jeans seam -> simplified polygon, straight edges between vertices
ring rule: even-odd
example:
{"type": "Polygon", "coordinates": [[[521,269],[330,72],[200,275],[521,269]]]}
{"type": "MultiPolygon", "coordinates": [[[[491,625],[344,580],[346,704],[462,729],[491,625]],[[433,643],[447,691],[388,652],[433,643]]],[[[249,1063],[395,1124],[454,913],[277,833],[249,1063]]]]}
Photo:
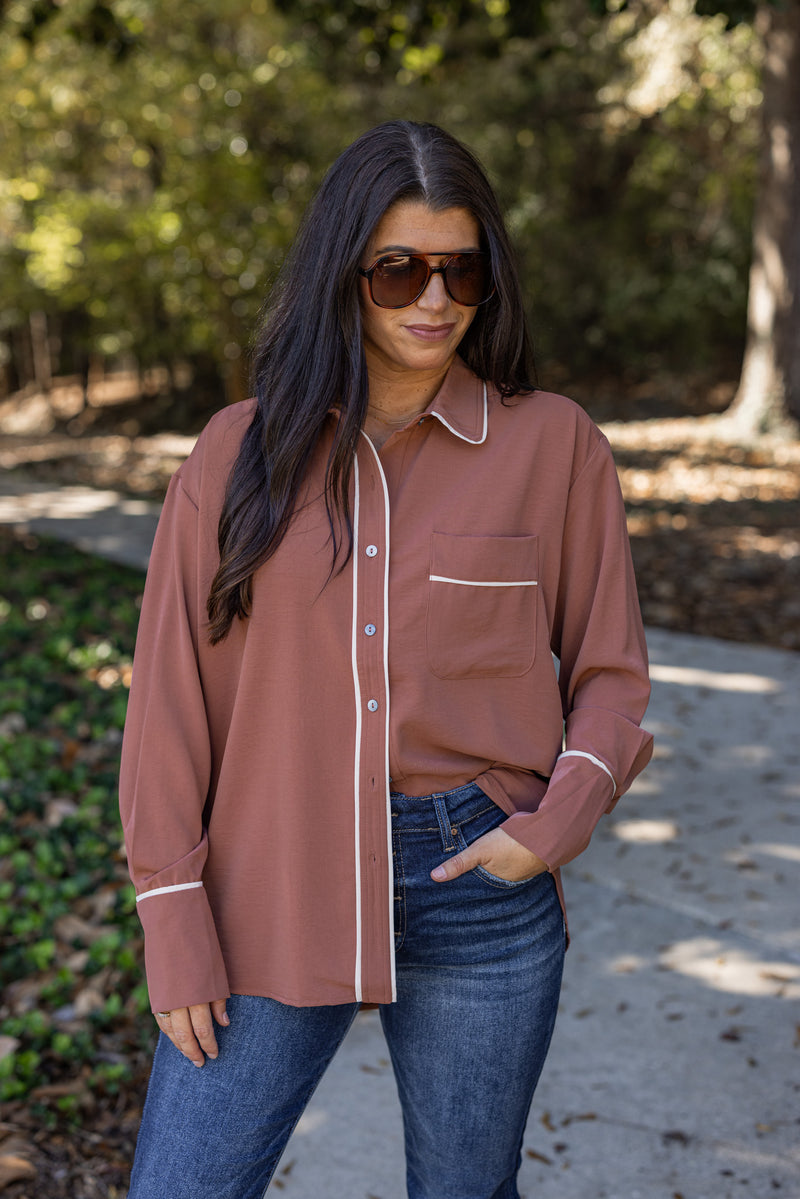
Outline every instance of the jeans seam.
{"type": "Polygon", "coordinates": [[[459,828],[462,829],[477,819],[493,809],[497,806],[490,802],[486,807],[477,812],[472,814],[465,820],[459,823],[459,828]]]}
{"type": "Polygon", "coordinates": [[[444,794],[437,794],[432,797],[442,840],[442,845],[444,852],[453,852],[456,848],[454,840],[453,826],[447,809],[447,802],[444,794]]]}
{"type": "Polygon", "coordinates": [[[405,879],[402,846],[402,836],[397,832],[394,838],[396,842],[396,859],[397,864],[395,885],[397,889],[398,910],[395,929],[395,952],[400,950],[405,939],[406,929],[405,879]]]}

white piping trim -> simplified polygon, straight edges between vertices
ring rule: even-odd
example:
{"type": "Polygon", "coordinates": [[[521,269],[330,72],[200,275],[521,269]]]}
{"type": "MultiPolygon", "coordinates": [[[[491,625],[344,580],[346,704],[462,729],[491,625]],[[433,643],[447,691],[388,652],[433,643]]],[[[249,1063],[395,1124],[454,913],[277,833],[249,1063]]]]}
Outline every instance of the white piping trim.
{"type": "Polygon", "coordinates": [[[144,899],[169,893],[204,887],[202,881],[191,882],[166,886],[149,890],[137,895],[136,900],[137,903],[144,899]]]}
{"type": "Polygon", "coordinates": [[[384,575],[384,633],[383,637],[384,675],[386,703],[385,738],[386,814],[387,838],[387,856],[389,874],[388,885],[389,913],[389,938],[391,993],[392,1003],[397,999],[396,980],[396,969],[394,947],[394,890],[392,833],[390,799],[389,749],[390,723],[390,700],[388,666],[389,628],[389,572],[390,550],[390,508],[388,487],[379,457],[371,440],[366,438],[374,456],[383,487],[385,507],[385,552],[384,575]]]}
{"type": "Polygon", "coordinates": [[[434,411],[432,414],[438,419],[456,436],[470,444],[480,445],[486,440],[488,429],[488,404],[486,383],[484,381],[483,386],[483,429],[480,439],[473,439],[459,432],[438,412],[434,411]]]}
{"type": "Polygon", "coordinates": [[[559,758],[572,757],[570,756],[581,757],[587,759],[606,773],[611,780],[616,794],[617,785],[613,775],[608,767],[598,758],[589,752],[577,750],[565,750],[560,754],[559,758]]]}
{"type": "Polygon", "coordinates": [[[353,587],[351,653],[356,711],[354,778],[355,886],[356,928],[355,971],[354,985],[356,1002],[360,1002],[362,997],[362,912],[360,834],[360,767],[362,724],[361,694],[357,663],[358,573],[358,533],[360,488],[358,460],[354,455],[354,498],[353,521],[352,569],[353,587]]]}
{"type": "Polygon", "coordinates": [[[534,586],[539,585],[537,580],[482,581],[474,580],[468,580],[431,574],[428,581],[434,581],[467,586],[486,587],[534,586]]]}

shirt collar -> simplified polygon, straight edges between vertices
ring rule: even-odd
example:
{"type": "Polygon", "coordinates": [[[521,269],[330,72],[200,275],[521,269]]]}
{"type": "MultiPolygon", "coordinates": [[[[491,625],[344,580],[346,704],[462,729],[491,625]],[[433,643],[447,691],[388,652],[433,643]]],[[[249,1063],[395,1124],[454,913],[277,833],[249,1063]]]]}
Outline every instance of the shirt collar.
{"type": "Polygon", "coordinates": [[[486,440],[488,425],[488,401],[486,384],[471,371],[457,354],[447,374],[439,391],[425,412],[434,416],[457,437],[472,444],[481,444],[486,440]]]}
{"type": "MultiPolygon", "coordinates": [[[[472,444],[482,444],[486,439],[488,428],[488,404],[487,385],[475,375],[457,354],[438,392],[421,416],[429,415],[434,416],[455,436],[472,444]]],[[[340,420],[341,413],[337,405],[329,408],[329,415],[340,420]]],[[[415,417],[411,424],[417,423],[421,417],[415,417]]]]}

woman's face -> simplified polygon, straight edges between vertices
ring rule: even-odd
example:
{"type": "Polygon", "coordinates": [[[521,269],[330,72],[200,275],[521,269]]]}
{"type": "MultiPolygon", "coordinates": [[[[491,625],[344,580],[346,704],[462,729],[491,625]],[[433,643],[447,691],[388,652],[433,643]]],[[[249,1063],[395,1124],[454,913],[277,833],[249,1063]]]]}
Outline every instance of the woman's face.
{"type": "MultiPolygon", "coordinates": [[[[476,308],[459,305],[447,294],[442,275],[431,275],[424,293],[410,306],[398,309],[381,308],[372,301],[367,279],[360,276],[360,301],[365,354],[369,373],[383,376],[419,372],[426,374],[445,372],[454,358],[458,346],[474,318],[476,308]]],[[[417,253],[429,256],[430,266],[437,266],[447,254],[480,249],[479,227],[475,218],[468,210],[456,207],[434,212],[422,201],[399,201],[388,209],[372,234],[361,266],[365,269],[373,265],[377,258],[388,253],[417,253]]]]}

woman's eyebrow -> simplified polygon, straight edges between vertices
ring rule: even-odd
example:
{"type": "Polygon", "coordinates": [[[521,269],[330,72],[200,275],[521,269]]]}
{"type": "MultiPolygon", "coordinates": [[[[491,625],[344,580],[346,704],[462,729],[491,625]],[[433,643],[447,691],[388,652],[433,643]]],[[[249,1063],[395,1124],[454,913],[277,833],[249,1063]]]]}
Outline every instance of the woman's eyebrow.
{"type": "Polygon", "coordinates": [[[389,253],[396,253],[425,256],[441,256],[462,253],[479,252],[480,248],[473,244],[473,245],[452,249],[437,251],[422,251],[412,247],[397,245],[389,245],[378,248],[373,252],[377,255],[381,255],[389,253]]]}

